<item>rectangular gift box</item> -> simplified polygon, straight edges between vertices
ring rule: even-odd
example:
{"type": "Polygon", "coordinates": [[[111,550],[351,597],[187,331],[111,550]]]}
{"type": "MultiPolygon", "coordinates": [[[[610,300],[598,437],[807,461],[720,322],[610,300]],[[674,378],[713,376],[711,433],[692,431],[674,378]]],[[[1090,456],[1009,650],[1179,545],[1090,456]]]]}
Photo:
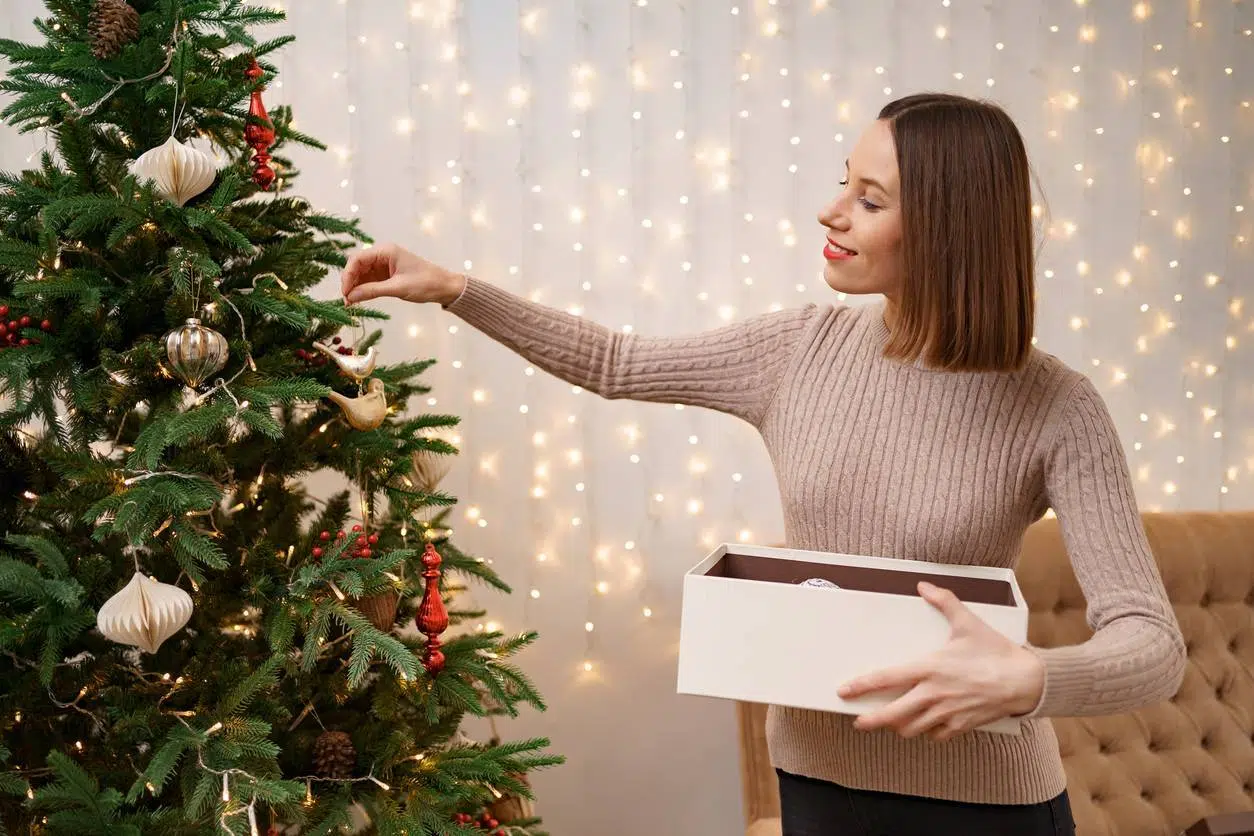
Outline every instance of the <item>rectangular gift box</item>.
{"type": "MultiPolygon", "coordinates": [[[[684,575],[677,692],[857,715],[893,700],[900,692],[843,700],[836,693],[841,684],[859,675],[913,661],[943,646],[950,634],[947,619],[917,593],[917,582],[924,580],[953,591],[977,617],[1018,644],[1026,643],[1028,611],[1012,570],[724,543],[684,575]],[[841,589],[799,585],[810,578],[826,579],[841,589]]],[[[984,731],[1019,734],[1021,721],[1007,718],[981,727],[984,731]]]]}

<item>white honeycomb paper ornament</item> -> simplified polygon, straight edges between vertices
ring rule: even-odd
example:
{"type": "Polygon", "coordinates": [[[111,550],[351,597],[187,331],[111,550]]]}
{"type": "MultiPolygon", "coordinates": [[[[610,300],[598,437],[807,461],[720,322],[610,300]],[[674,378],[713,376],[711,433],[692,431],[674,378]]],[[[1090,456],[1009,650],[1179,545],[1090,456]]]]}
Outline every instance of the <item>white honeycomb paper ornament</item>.
{"type": "Polygon", "coordinates": [[[98,612],[97,626],[101,633],[116,643],[133,646],[154,654],[162,643],[185,626],[192,616],[193,604],[190,595],[179,587],[159,582],[136,571],[127,585],[104,603],[98,612]]]}
{"type": "Polygon", "coordinates": [[[213,158],[207,154],[182,142],[171,136],[166,142],[144,153],[131,164],[131,170],[139,178],[154,181],[159,192],[168,199],[180,206],[207,189],[214,181],[217,171],[213,158]]]}

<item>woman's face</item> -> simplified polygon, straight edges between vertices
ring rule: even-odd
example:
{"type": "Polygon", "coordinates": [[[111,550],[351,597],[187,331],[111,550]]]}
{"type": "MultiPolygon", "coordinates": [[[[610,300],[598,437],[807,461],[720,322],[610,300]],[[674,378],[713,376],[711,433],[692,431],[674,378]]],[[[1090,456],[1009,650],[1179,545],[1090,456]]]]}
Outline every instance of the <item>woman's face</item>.
{"type": "Polygon", "coordinates": [[[902,282],[902,264],[901,245],[902,231],[899,175],[894,142],[889,124],[878,119],[864,131],[846,163],[846,178],[842,181],[843,191],[817,216],[827,233],[824,275],[826,283],[835,290],[850,294],[882,294],[892,301],[896,301],[902,282]]]}

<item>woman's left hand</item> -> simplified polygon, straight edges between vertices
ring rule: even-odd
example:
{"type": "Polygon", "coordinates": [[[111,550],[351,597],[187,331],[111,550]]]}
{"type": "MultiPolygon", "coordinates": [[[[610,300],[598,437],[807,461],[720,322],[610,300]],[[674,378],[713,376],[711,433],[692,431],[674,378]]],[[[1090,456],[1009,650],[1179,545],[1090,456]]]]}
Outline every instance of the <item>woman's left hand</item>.
{"type": "Polygon", "coordinates": [[[1036,654],[1005,637],[973,614],[952,592],[922,581],[918,586],[919,594],[946,617],[952,630],[948,642],[939,650],[914,663],[867,674],[842,685],[838,695],[848,699],[883,690],[906,690],[904,694],[886,705],[858,717],[854,725],[860,729],[892,728],[905,738],[927,733],[935,740],[946,740],[958,734],[1003,718],[1028,713],[1037,705],[1044,689],[1044,664],[1036,654]]]}

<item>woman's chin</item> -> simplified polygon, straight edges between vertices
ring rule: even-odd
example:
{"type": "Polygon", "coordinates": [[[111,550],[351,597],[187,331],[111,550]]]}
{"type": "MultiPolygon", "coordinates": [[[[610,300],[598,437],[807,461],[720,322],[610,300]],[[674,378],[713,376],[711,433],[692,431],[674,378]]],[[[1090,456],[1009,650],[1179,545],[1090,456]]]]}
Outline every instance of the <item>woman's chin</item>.
{"type": "Polygon", "coordinates": [[[860,295],[880,293],[881,289],[873,286],[874,282],[860,281],[858,277],[849,274],[853,271],[842,269],[843,265],[829,261],[824,265],[823,276],[826,284],[835,291],[851,295],[860,295]]]}

